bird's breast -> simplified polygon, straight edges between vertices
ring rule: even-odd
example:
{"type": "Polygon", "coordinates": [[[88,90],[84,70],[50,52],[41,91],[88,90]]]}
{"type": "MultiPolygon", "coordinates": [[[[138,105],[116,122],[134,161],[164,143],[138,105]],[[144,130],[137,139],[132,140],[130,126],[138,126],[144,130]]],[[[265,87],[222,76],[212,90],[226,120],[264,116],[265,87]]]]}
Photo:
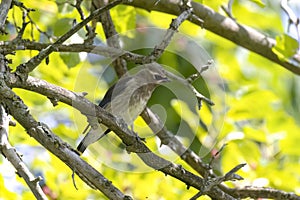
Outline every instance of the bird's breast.
{"type": "Polygon", "coordinates": [[[123,118],[128,125],[131,125],[135,119],[139,116],[146,106],[148,101],[149,100],[154,89],[154,87],[150,85],[147,85],[140,87],[133,91],[134,92],[127,91],[129,92],[124,92],[124,96],[113,99],[115,98],[113,98],[110,104],[107,108],[107,110],[113,114],[115,116],[123,118]]]}

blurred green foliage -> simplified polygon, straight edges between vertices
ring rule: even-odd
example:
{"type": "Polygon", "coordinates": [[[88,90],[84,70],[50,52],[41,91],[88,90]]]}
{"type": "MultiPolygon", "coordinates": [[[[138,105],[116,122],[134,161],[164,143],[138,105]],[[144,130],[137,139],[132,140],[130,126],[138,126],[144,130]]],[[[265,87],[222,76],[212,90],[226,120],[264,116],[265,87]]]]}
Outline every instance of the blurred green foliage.
{"type": "MultiPolygon", "coordinates": [[[[148,105],[166,122],[167,128],[175,134],[184,143],[207,161],[211,158],[211,153],[219,149],[224,143],[228,144],[216,161],[215,170],[219,173],[225,173],[240,163],[249,164],[238,172],[246,180],[227,184],[231,186],[244,186],[248,185],[269,186],[300,194],[300,153],[299,149],[300,115],[300,80],[297,76],[277,65],[197,26],[186,21],[178,30],[209,52],[193,52],[196,56],[203,56],[203,66],[209,57],[214,59],[214,68],[220,77],[207,79],[203,78],[196,80],[194,85],[200,92],[214,101],[216,105],[211,107],[204,103],[198,111],[196,100],[192,93],[179,83],[174,82],[170,85],[160,86],[154,93],[148,105]],[[225,96],[217,90],[223,90],[225,96]],[[221,83],[215,82],[221,78],[221,83]],[[172,87],[176,88],[177,94],[172,87]]],[[[90,151],[82,157],[101,172],[123,191],[138,199],[187,199],[193,196],[197,191],[172,178],[146,167],[132,155],[119,154],[115,155],[109,154],[109,149],[100,150],[103,141],[93,145],[90,151]],[[104,163],[110,159],[110,164],[104,163]],[[97,153],[91,150],[98,149],[97,153]]],[[[88,92],[87,98],[94,102],[100,101],[108,87],[116,81],[116,74],[105,65],[111,61],[100,56],[70,53],[52,53],[49,58],[49,65],[43,62],[31,75],[76,92],[88,92]]],[[[282,59],[289,59],[298,48],[296,41],[286,33],[278,1],[240,0],[234,2],[232,9],[234,16],[238,22],[255,28],[276,38],[277,44],[273,50],[282,59]]],[[[117,30],[124,40],[129,39],[126,48],[137,53],[146,54],[161,40],[160,30],[155,34],[144,34],[143,28],[152,27],[167,29],[174,16],[156,12],[149,12],[131,7],[120,5],[110,11],[117,30]]],[[[39,120],[48,124],[57,135],[75,147],[80,134],[87,124],[86,118],[72,108],[61,103],[54,108],[47,98],[29,91],[14,89],[29,107],[32,114],[39,120]]],[[[50,42],[37,28],[59,37],[71,28],[73,23],[80,20],[78,13],[67,1],[24,1],[25,6],[35,9],[30,15],[35,24],[28,26],[24,34],[24,38],[41,42],[50,42]]],[[[33,171],[42,171],[47,185],[60,199],[106,199],[101,193],[91,189],[77,177],[75,178],[78,190],[74,188],[71,177],[72,171],[53,155],[43,151],[48,157],[34,157],[30,150],[23,157],[31,157],[27,163],[33,171]]],[[[196,71],[193,64],[183,57],[186,41],[173,39],[174,41],[158,61],[186,78],[196,71]]],[[[189,170],[194,171],[169,149],[160,146],[160,142],[153,135],[142,119],[137,118],[134,130],[147,139],[146,145],[156,153],[177,163],[181,164],[189,170]]],[[[33,199],[32,195],[21,178],[15,176],[11,178],[17,181],[16,187],[21,188],[17,193],[11,190],[4,178],[5,171],[12,167],[1,157],[0,199],[33,199]]],[[[27,135],[19,125],[10,129],[10,142],[17,147],[35,148],[41,146],[27,135]]],[[[35,51],[18,51],[16,55],[9,55],[13,60],[12,69],[38,53],[35,51]]],[[[15,7],[9,11],[8,19],[9,23],[21,26],[22,11],[15,7]]],[[[227,5],[227,1],[208,1],[202,0],[197,2],[203,3],[224,15],[220,5],[227,5]]],[[[85,35],[82,29],[78,34],[70,39],[68,43],[82,42],[85,35]]],[[[102,26],[97,24],[98,41],[104,42],[102,26]]],[[[116,145],[121,145],[112,132],[106,139],[116,145]]],[[[1,40],[12,40],[17,35],[11,34],[8,36],[1,36],[1,40]]],[[[89,5],[86,1],[83,7],[84,14],[88,15],[89,5]]],[[[129,62],[129,68],[135,67],[129,62]]],[[[204,196],[199,199],[210,199],[204,196]]]]}

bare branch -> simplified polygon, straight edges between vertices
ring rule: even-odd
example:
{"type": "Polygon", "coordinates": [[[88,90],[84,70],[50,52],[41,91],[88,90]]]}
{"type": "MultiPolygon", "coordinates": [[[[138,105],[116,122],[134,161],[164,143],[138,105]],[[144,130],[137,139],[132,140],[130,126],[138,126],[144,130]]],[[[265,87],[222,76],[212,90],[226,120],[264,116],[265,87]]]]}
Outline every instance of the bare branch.
{"type": "Polygon", "coordinates": [[[281,200],[300,200],[300,196],[297,195],[291,192],[286,192],[271,188],[267,188],[255,187],[250,186],[248,187],[242,188],[238,188],[230,189],[232,188],[227,188],[227,192],[234,196],[236,198],[237,198],[241,199],[250,197],[254,199],[263,198],[281,200]]]}
{"type": "MultiPolygon", "coordinates": [[[[60,159],[67,165],[83,180],[92,187],[99,189],[103,193],[110,199],[122,199],[126,198],[131,199],[129,196],[125,195],[119,190],[107,179],[101,174],[78,156],[75,150],[74,150],[66,143],[61,140],[58,136],[54,135],[50,129],[44,124],[36,121],[30,114],[27,107],[19,97],[11,91],[11,89],[2,84],[1,84],[0,90],[1,92],[0,98],[5,104],[9,109],[14,118],[27,130],[28,134],[37,140],[41,144],[60,159]]],[[[3,79],[0,80],[3,84],[3,79]]]]}
{"type": "Polygon", "coordinates": [[[212,178],[210,177],[205,178],[205,182],[206,184],[204,189],[196,194],[195,196],[190,199],[190,200],[194,200],[207,193],[206,192],[206,191],[210,191],[213,188],[219,186],[222,182],[230,180],[242,180],[243,178],[235,174],[235,172],[236,172],[244,166],[247,164],[239,164],[223,176],[219,177],[212,178]]]}
{"type": "Polygon", "coordinates": [[[95,11],[88,17],[78,24],[76,25],[70,30],[62,36],[55,42],[39,52],[39,54],[32,58],[26,63],[22,64],[17,67],[16,73],[20,76],[26,78],[28,73],[35,69],[42,61],[44,59],[51,53],[53,52],[56,47],[56,45],[61,44],[74,34],[89,22],[102,13],[107,10],[122,2],[124,0],[115,0],[109,4],[95,11]]]}
{"type": "MultiPolygon", "coordinates": [[[[109,11],[107,11],[100,15],[100,19],[107,41],[108,46],[113,47],[117,49],[121,49],[120,42],[118,34],[116,30],[109,11]]],[[[118,77],[120,77],[127,73],[127,65],[123,57],[116,57],[112,64],[116,72],[118,77]]],[[[92,3],[92,9],[96,9],[107,4],[107,1],[103,0],[93,0],[92,3]]]]}
{"type": "Polygon", "coordinates": [[[9,10],[11,6],[12,0],[2,0],[0,6],[0,33],[5,33],[5,29],[4,27],[7,15],[9,10]]]}
{"type": "Polygon", "coordinates": [[[167,31],[160,44],[156,46],[149,56],[147,56],[145,60],[142,62],[148,62],[150,63],[157,60],[163,53],[171,41],[171,40],[173,36],[177,31],[180,25],[187,19],[191,16],[192,12],[192,8],[189,8],[183,12],[175,19],[173,19],[168,30],[167,31]]]}
{"type": "Polygon", "coordinates": [[[43,192],[39,184],[41,177],[39,177],[35,178],[33,174],[32,174],[16,151],[10,144],[8,140],[8,132],[9,122],[10,120],[8,115],[5,110],[3,105],[1,103],[0,106],[0,150],[2,153],[6,158],[15,168],[18,174],[23,178],[34,195],[38,200],[46,200],[48,199],[44,193],[43,192]]]}
{"type": "MultiPolygon", "coordinates": [[[[239,45],[274,62],[291,71],[296,74],[300,75],[300,57],[298,54],[289,60],[285,61],[280,60],[276,54],[272,50],[272,48],[275,44],[275,40],[259,32],[254,29],[244,25],[239,24],[231,18],[228,18],[216,12],[210,8],[201,4],[192,1],[191,3],[193,10],[194,15],[203,20],[204,24],[192,18],[188,20],[206,29],[239,45]]],[[[181,13],[180,5],[177,3],[181,1],[161,0],[157,2],[157,0],[133,0],[125,4],[141,8],[148,10],[153,10],[176,15],[180,15],[181,13]]]]}
{"type": "Polygon", "coordinates": [[[194,153],[188,149],[175,137],[173,133],[169,132],[164,126],[159,117],[148,108],[146,108],[142,115],[141,115],[145,121],[156,135],[160,138],[162,144],[166,145],[169,147],[186,162],[192,167],[200,174],[203,176],[208,172],[205,172],[209,169],[208,165],[203,162],[201,158],[200,158],[194,153]]]}
{"type": "MultiPolygon", "coordinates": [[[[91,116],[94,112],[95,117],[99,118],[103,124],[116,133],[126,146],[127,151],[136,153],[147,165],[164,173],[172,176],[180,180],[189,186],[192,186],[200,190],[204,189],[204,185],[203,179],[191,173],[185,169],[162,158],[151,152],[148,148],[142,141],[138,140],[136,134],[129,130],[127,126],[122,119],[115,118],[115,117],[100,107],[95,105],[72,92],[41,80],[29,76],[25,84],[17,81],[17,78],[12,78],[11,81],[16,80],[12,85],[24,88],[30,88],[30,89],[46,96],[50,96],[58,100],[73,106],[84,114],[91,116]]],[[[225,197],[221,199],[233,199],[228,195],[217,188],[206,193],[214,198],[219,199],[218,197],[225,197]]],[[[24,113],[22,117],[14,115],[15,120],[16,119],[27,129],[34,125],[27,122],[23,122],[24,113]]],[[[54,150],[48,147],[48,149],[60,158],[65,161],[61,155],[57,155],[57,149],[54,150]]],[[[66,148],[66,144],[64,142],[62,146],[72,154],[75,152],[70,151],[70,147],[66,148]]],[[[77,166],[72,166],[76,173],[80,170],[77,166]]],[[[46,143],[36,138],[41,144],[46,145],[46,143]]],[[[29,132],[33,137],[37,137],[33,133],[29,132]]],[[[72,159],[78,160],[78,158],[73,156],[72,159]]],[[[47,128],[47,132],[52,133],[47,128]]],[[[81,176],[85,173],[79,173],[81,176]]],[[[66,157],[71,160],[70,156],[66,157]]],[[[61,144],[60,140],[57,144],[61,144]]],[[[6,101],[10,101],[7,98],[6,101]]],[[[66,164],[70,166],[68,162],[66,164]]]]}
{"type": "MultiPolygon", "coordinates": [[[[95,29],[94,29],[90,26],[86,24],[85,27],[85,28],[87,32],[87,39],[83,42],[86,44],[92,44],[95,37],[96,36],[95,29]]],[[[76,8],[80,16],[81,20],[84,20],[85,18],[84,13],[83,15],[83,11],[81,7],[82,0],[76,0],[76,1],[75,5],[71,5],[74,6],[76,8]]]]}
{"type": "Polygon", "coordinates": [[[293,24],[295,26],[297,34],[297,37],[299,45],[298,49],[300,49],[300,20],[289,6],[287,0],[281,0],[281,7],[288,16],[289,20],[288,27],[288,31],[289,33],[289,28],[290,24],[293,24]]]}
{"type": "MultiPolygon", "coordinates": [[[[202,100],[209,104],[211,106],[215,105],[214,104],[214,102],[197,91],[195,87],[191,84],[193,80],[193,77],[192,79],[190,78],[185,79],[178,76],[174,74],[167,71],[165,72],[167,75],[167,76],[175,80],[177,80],[184,84],[189,88],[191,89],[191,90],[195,95],[198,101],[198,105],[199,109],[201,108],[201,104],[202,100]]],[[[199,73],[195,76],[199,77],[199,73]]]]}

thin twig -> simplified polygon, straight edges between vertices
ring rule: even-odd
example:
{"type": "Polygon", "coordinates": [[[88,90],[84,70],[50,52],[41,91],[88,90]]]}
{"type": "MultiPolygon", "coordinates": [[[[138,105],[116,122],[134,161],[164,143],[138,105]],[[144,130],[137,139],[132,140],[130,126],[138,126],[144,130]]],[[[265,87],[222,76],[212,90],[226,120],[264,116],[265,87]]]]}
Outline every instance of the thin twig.
{"type": "MultiPolygon", "coordinates": [[[[92,44],[95,37],[96,36],[95,29],[94,29],[87,24],[86,23],[85,28],[87,32],[86,36],[88,37],[85,39],[84,44],[92,44]]],[[[79,13],[81,20],[84,20],[85,18],[83,11],[81,7],[81,4],[83,0],[76,0],[76,1],[75,5],[71,4],[70,5],[76,8],[78,13],[79,13]]]]}
{"type": "MultiPolygon", "coordinates": [[[[292,59],[285,61],[280,60],[276,54],[272,50],[272,48],[276,43],[275,39],[268,37],[264,34],[256,30],[245,25],[239,24],[235,21],[222,15],[210,8],[200,3],[193,1],[192,0],[191,4],[193,8],[193,14],[199,18],[204,20],[204,23],[190,18],[188,20],[204,28],[209,31],[214,33],[235,43],[240,46],[245,48],[270,60],[276,63],[298,75],[300,74],[300,55],[295,55],[292,59]]],[[[152,9],[150,10],[162,12],[169,14],[178,15],[182,13],[178,7],[178,1],[168,0],[161,0],[156,6],[152,6],[158,1],[156,0],[132,0],[125,3],[129,5],[147,10],[152,9]]]]}
{"type": "Polygon", "coordinates": [[[102,13],[107,10],[122,2],[123,0],[116,0],[103,7],[98,9],[95,11],[83,21],[77,24],[70,30],[62,36],[55,42],[39,52],[39,54],[32,58],[27,62],[18,66],[16,72],[22,79],[26,79],[27,78],[27,74],[36,68],[42,61],[44,59],[51,53],[54,51],[55,47],[57,44],[61,44],[74,34],[89,22],[102,13]]]}
{"type": "Polygon", "coordinates": [[[228,7],[226,7],[222,5],[221,6],[222,10],[227,14],[227,16],[234,20],[235,20],[235,19],[232,13],[232,8],[233,0],[229,0],[227,6],[228,7]]]}
{"type": "Polygon", "coordinates": [[[199,109],[201,108],[201,104],[202,100],[209,104],[209,105],[213,106],[214,104],[214,102],[208,98],[206,97],[196,90],[194,86],[189,83],[189,80],[187,80],[176,75],[170,72],[166,71],[164,72],[168,75],[167,76],[175,80],[177,80],[184,84],[192,90],[196,97],[198,101],[198,105],[199,109]]]}
{"type": "Polygon", "coordinates": [[[212,156],[210,161],[209,164],[210,169],[211,167],[213,162],[217,157],[224,149],[227,145],[228,144],[223,144],[219,150],[212,156]]]}
{"type": "Polygon", "coordinates": [[[296,15],[293,10],[292,10],[288,4],[288,1],[286,0],[281,0],[281,7],[286,14],[288,15],[289,21],[288,27],[288,31],[289,33],[289,28],[290,24],[293,24],[295,26],[297,35],[298,42],[299,44],[298,49],[300,49],[300,20],[296,15]]]}
{"type": "Polygon", "coordinates": [[[214,178],[209,177],[205,178],[205,183],[206,183],[205,187],[190,199],[191,200],[195,200],[201,196],[206,194],[206,192],[211,190],[219,185],[223,182],[228,181],[243,180],[243,178],[239,176],[236,176],[235,172],[236,172],[246,165],[245,163],[238,165],[232,169],[227,173],[223,176],[214,178]]]}
{"type": "Polygon", "coordinates": [[[171,41],[171,40],[173,36],[177,31],[180,25],[187,19],[191,16],[192,12],[192,8],[189,8],[181,13],[177,18],[172,20],[171,24],[163,38],[163,39],[160,44],[155,47],[153,51],[149,54],[143,62],[151,63],[152,62],[156,61],[163,53],[171,41]]]}

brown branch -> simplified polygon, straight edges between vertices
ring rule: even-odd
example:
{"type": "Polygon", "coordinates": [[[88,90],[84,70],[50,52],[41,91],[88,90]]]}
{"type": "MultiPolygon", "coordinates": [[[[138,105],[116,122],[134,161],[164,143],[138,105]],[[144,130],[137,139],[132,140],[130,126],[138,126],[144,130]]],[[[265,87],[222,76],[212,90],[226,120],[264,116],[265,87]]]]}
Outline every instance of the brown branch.
{"type": "MultiPolygon", "coordinates": [[[[12,74],[9,80],[10,84],[10,87],[16,87],[30,90],[39,93],[48,97],[54,98],[61,102],[65,103],[69,105],[77,107],[81,107],[82,112],[84,111],[89,112],[90,107],[80,106],[80,102],[82,101],[86,102],[86,100],[82,98],[82,96],[55,85],[39,79],[29,76],[27,81],[22,83],[12,74]]],[[[162,143],[168,145],[172,150],[180,155],[183,160],[184,160],[197,171],[201,174],[205,176],[214,178],[217,176],[206,170],[210,167],[202,161],[195,153],[186,148],[170,133],[166,129],[162,128],[162,124],[159,122],[151,121],[151,123],[148,121],[154,119],[159,120],[159,118],[155,118],[155,116],[147,116],[147,113],[143,113],[142,115],[147,123],[150,123],[150,127],[154,132],[158,131],[157,136],[161,138],[162,143]]],[[[255,194],[255,190],[246,188],[242,189],[230,189],[225,187],[221,185],[220,188],[225,192],[236,198],[240,197],[252,197],[257,194],[255,194]]],[[[297,195],[292,195],[292,193],[286,193],[282,191],[273,189],[273,195],[280,193],[284,194],[288,194],[292,197],[297,195]]],[[[135,141],[136,140],[135,136],[132,136],[132,140],[135,141]]],[[[224,192],[219,191],[221,196],[224,192]]],[[[155,115],[154,113],[150,112],[150,114],[155,115]]],[[[101,115],[99,112],[96,116],[101,115]]],[[[86,173],[90,173],[89,169],[86,173]]],[[[264,194],[265,197],[268,194],[264,194]]],[[[73,169],[73,167],[70,168],[73,169]]],[[[267,191],[264,192],[267,193],[267,191]]]]}
{"type": "MultiPolygon", "coordinates": [[[[300,56],[295,55],[294,57],[287,61],[283,61],[279,59],[277,55],[272,51],[272,48],[275,44],[275,40],[261,33],[254,29],[244,25],[239,24],[232,19],[224,16],[216,12],[210,8],[201,4],[195,2],[191,2],[194,14],[205,22],[203,23],[193,18],[189,19],[192,22],[212,32],[233,42],[238,45],[243,47],[272,61],[278,64],[296,74],[300,75],[300,56]]],[[[163,0],[158,1],[156,0],[133,0],[125,4],[144,9],[149,11],[153,10],[175,15],[181,15],[181,10],[180,5],[177,3],[181,1],[163,0]]]]}
{"type": "MultiPolygon", "coordinates": [[[[100,21],[102,25],[107,41],[107,45],[111,47],[113,47],[117,49],[121,49],[120,43],[119,36],[116,30],[109,11],[107,11],[100,15],[100,21]]],[[[112,64],[119,78],[125,74],[126,74],[127,70],[127,65],[125,61],[122,57],[117,57],[113,62],[112,64]]],[[[103,0],[93,0],[92,3],[93,8],[98,8],[107,4],[107,1],[103,0]]]]}
{"type": "Polygon", "coordinates": [[[281,4],[280,5],[283,10],[288,16],[289,20],[288,25],[288,31],[289,33],[289,28],[292,23],[295,26],[297,35],[297,39],[299,44],[298,51],[300,48],[300,20],[296,15],[293,10],[292,10],[288,4],[288,1],[286,0],[281,0],[281,4]]]}
{"type": "MultiPolygon", "coordinates": [[[[134,62],[137,60],[141,60],[145,59],[145,56],[137,54],[131,52],[116,48],[108,46],[103,46],[99,45],[99,46],[94,45],[82,44],[72,44],[68,45],[60,44],[61,45],[56,45],[55,49],[52,51],[57,52],[85,52],[104,56],[109,57],[113,59],[120,57],[126,60],[126,61],[130,61],[134,62]]],[[[38,51],[42,50],[51,44],[35,42],[22,41],[22,42],[17,44],[12,42],[1,42],[0,40],[0,53],[7,54],[11,54],[15,51],[32,50],[38,50],[38,51]]]]}
{"type": "MultiPolygon", "coordinates": [[[[86,37],[87,35],[87,37],[84,42],[84,44],[92,44],[95,37],[96,36],[95,29],[94,29],[90,26],[87,24],[86,23],[85,28],[87,32],[86,37]]],[[[76,2],[74,6],[71,2],[70,5],[71,5],[76,8],[76,9],[80,16],[81,20],[84,20],[85,18],[83,11],[81,7],[81,5],[83,1],[84,0],[76,0],[76,2]]]]}
{"type": "MultiPolygon", "coordinates": [[[[53,98],[72,106],[80,111],[85,115],[97,117],[105,125],[111,130],[114,131],[127,147],[127,151],[136,153],[147,165],[164,173],[172,176],[180,180],[189,186],[192,186],[200,190],[205,189],[205,184],[201,178],[191,173],[180,166],[172,163],[162,158],[151,152],[148,148],[142,141],[138,140],[136,134],[129,130],[127,126],[122,119],[117,119],[109,113],[73,92],[46,82],[29,76],[26,82],[21,83],[13,73],[10,82],[11,82],[10,86],[22,88],[37,92],[46,96],[53,98]]],[[[219,189],[217,187],[207,192],[208,195],[217,199],[234,199],[230,196],[219,189]]],[[[23,120],[18,116],[13,116],[18,120],[23,120]]],[[[20,123],[27,129],[29,125],[20,123]]],[[[57,155],[57,150],[54,150],[55,155],[57,155]]],[[[58,157],[65,161],[59,154],[58,157]]],[[[79,170],[76,166],[75,173],[79,170]]],[[[71,159],[78,159],[76,156],[71,159]]],[[[44,145],[46,144],[44,143],[39,142],[44,145]]],[[[67,150],[70,151],[68,146],[67,150]]],[[[54,152],[51,148],[51,152],[54,152]]]]}
{"type": "Polygon", "coordinates": [[[281,200],[300,200],[300,196],[299,196],[294,193],[290,192],[286,192],[271,188],[266,188],[256,187],[248,186],[250,187],[240,188],[235,188],[233,189],[229,188],[228,187],[226,191],[230,194],[236,198],[242,199],[245,198],[250,197],[255,199],[262,198],[272,199],[281,200]]]}
{"type": "Polygon", "coordinates": [[[190,8],[180,14],[177,18],[172,20],[171,24],[163,38],[163,39],[160,44],[157,45],[150,54],[150,55],[146,57],[146,59],[142,62],[146,62],[150,63],[157,60],[163,53],[171,41],[172,38],[177,31],[179,27],[184,21],[190,17],[192,13],[192,9],[190,8]]]}
{"type": "Polygon", "coordinates": [[[15,168],[18,174],[23,178],[35,197],[39,200],[46,200],[48,199],[44,193],[43,192],[39,184],[41,177],[39,177],[35,178],[33,174],[32,174],[16,151],[10,144],[8,140],[8,132],[9,122],[10,120],[8,115],[5,110],[3,105],[1,103],[0,105],[0,150],[4,156],[15,168]]]}
{"type": "Polygon", "coordinates": [[[26,78],[27,74],[36,68],[42,61],[44,59],[51,53],[54,51],[56,45],[61,44],[64,42],[79,30],[89,22],[107,10],[122,2],[124,0],[114,0],[109,4],[101,8],[100,8],[95,11],[89,16],[81,22],[77,24],[70,30],[62,36],[55,42],[39,52],[39,54],[29,60],[29,61],[18,66],[16,72],[19,76],[26,78]]]}
{"type": "Polygon", "coordinates": [[[8,12],[11,6],[12,0],[2,0],[0,6],[0,33],[5,33],[5,29],[4,27],[8,12]]]}
{"type": "Polygon", "coordinates": [[[68,144],[64,142],[57,136],[44,124],[36,121],[29,113],[28,108],[18,96],[9,88],[5,86],[5,82],[3,85],[3,79],[0,79],[2,83],[0,87],[0,97],[1,101],[5,103],[9,110],[11,115],[24,127],[30,136],[34,138],[47,149],[55,155],[60,159],[67,165],[84,181],[92,187],[98,189],[110,199],[122,199],[127,198],[131,199],[131,197],[125,195],[120,191],[107,179],[100,173],[79,157],[75,151],[68,144]]]}
{"type": "MultiPolygon", "coordinates": [[[[173,133],[169,132],[164,126],[159,117],[148,108],[147,107],[141,115],[142,117],[152,130],[160,139],[162,144],[166,145],[170,148],[186,162],[194,169],[200,174],[203,176],[207,174],[207,170],[209,169],[209,166],[203,162],[201,158],[198,157],[195,153],[188,149],[175,137],[173,133]]],[[[215,176],[211,174],[211,178],[215,176]]]]}

